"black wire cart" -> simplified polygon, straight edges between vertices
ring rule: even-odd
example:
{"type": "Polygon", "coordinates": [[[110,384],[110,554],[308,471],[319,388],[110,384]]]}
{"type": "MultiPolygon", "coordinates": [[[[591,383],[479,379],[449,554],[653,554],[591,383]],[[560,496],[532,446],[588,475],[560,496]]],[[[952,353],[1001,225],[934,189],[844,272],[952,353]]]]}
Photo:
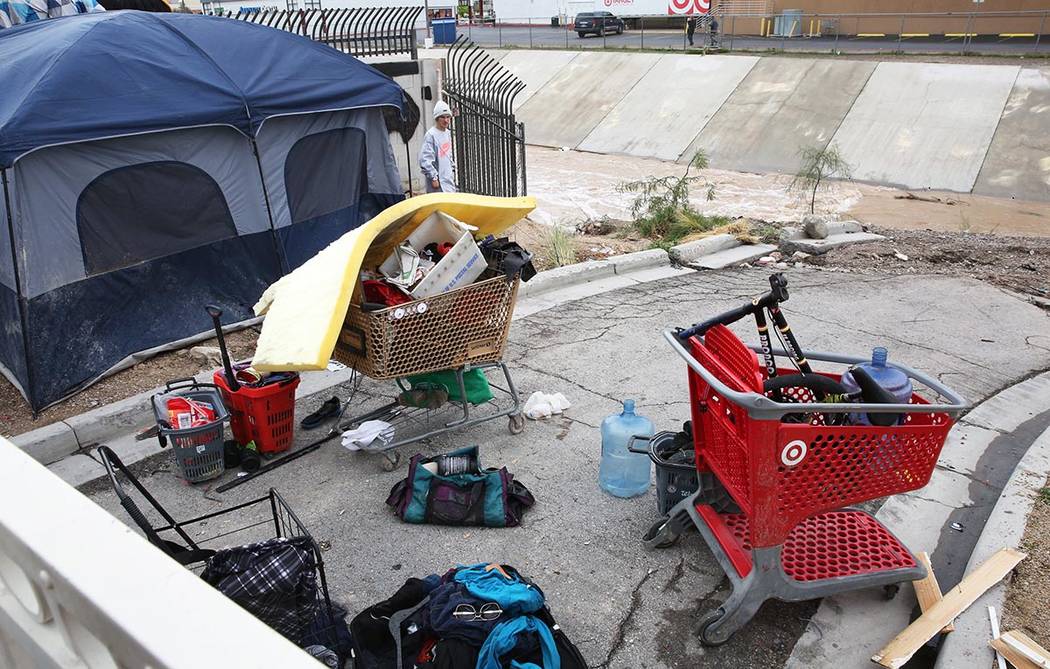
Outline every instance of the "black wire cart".
{"type": "Polygon", "coordinates": [[[332,605],[321,550],[305,526],[276,489],[271,488],[266,495],[225,509],[184,520],[176,520],[129,470],[112,449],[101,445],[97,450],[121,505],[149,541],[185,567],[199,574],[203,573],[213,556],[226,548],[278,538],[298,540],[308,546],[313,559],[317,588],[315,601],[304,602],[294,615],[301,614],[302,637],[289,639],[300,646],[321,645],[339,654],[339,667],[350,658],[349,648],[339,648],[344,643],[337,631],[345,613],[332,605]],[[164,522],[155,526],[117,478],[118,470],[164,522]],[[227,539],[221,544],[215,544],[221,539],[227,539]]]}

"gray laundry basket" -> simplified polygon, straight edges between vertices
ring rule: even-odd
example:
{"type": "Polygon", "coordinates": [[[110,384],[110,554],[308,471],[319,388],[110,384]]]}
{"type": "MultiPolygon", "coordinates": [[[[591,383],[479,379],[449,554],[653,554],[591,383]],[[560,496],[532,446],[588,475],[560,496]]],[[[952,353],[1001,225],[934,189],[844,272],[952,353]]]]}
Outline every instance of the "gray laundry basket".
{"type": "Polygon", "coordinates": [[[189,378],[168,382],[163,393],[152,396],[153,411],[159,429],[158,440],[163,448],[170,439],[175,464],[180,476],[190,483],[202,482],[220,476],[224,471],[224,425],[230,418],[217,387],[212,384],[199,383],[195,379],[189,378]],[[167,409],[169,400],[177,397],[185,398],[211,405],[216,413],[216,421],[205,425],[180,429],[169,425],[167,409]]]}

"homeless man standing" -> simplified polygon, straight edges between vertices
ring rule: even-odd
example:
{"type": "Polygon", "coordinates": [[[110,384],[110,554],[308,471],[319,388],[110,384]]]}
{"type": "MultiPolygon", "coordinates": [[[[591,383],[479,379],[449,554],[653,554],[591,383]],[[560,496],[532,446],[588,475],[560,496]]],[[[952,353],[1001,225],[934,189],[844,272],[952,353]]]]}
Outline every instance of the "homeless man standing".
{"type": "Polygon", "coordinates": [[[445,102],[440,101],[435,105],[433,114],[435,121],[434,127],[430,128],[425,135],[419,157],[419,161],[426,185],[426,192],[456,192],[455,177],[455,159],[453,154],[450,127],[452,117],[450,108],[445,102]]]}

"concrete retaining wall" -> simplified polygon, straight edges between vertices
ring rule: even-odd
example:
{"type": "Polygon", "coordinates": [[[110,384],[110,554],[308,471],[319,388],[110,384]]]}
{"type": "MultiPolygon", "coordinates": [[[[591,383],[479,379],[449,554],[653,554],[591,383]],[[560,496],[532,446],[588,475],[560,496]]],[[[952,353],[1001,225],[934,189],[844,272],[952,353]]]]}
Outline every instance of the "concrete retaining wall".
{"type": "Polygon", "coordinates": [[[700,148],[707,153],[712,167],[742,171],[792,173],[798,169],[800,148],[838,145],[858,180],[912,189],[935,189],[1050,202],[1050,68],[1020,68],[1014,65],[937,64],[743,56],[659,55],[644,53],[590,53],[515,51],[502,60],[530,86],[519,98],[518,118],[526,123],[526,141],[539,145],[687,161],[700,148]]]}

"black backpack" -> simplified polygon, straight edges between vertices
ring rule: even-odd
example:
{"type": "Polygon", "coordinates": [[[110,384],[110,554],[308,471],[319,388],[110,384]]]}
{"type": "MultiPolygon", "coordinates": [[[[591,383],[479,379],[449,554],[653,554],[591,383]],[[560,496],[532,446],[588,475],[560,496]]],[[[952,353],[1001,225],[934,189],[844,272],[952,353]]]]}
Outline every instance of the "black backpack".
{"type": "MultiPolygon", "coordinates": [[[[393,596],[364,610],[351,621],[350,630],[353,641],[353,669],[426,669],[427,665],[417,665],[416,659],[423,644],[430,588],[426,579],[410,578],[393,596]]],[[[551,631],[560,656],[562,669],[587,669],[588,666],[581,653],[556,622],[546,604],[541,610],[531,614],[546,624],[551,631]]],[[[518,661],[531,661],[542,667],[540,658],[522,657],[518,661]]],[[[504,571],[520,576],[512,567],[504,565],[504,571]]],[[[427,579],[438,579],[433,575],[427,579]]],[[[461,669],[475,669],[471,666],[461,669]]]]}

